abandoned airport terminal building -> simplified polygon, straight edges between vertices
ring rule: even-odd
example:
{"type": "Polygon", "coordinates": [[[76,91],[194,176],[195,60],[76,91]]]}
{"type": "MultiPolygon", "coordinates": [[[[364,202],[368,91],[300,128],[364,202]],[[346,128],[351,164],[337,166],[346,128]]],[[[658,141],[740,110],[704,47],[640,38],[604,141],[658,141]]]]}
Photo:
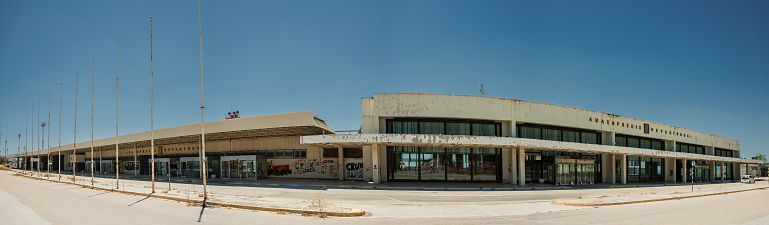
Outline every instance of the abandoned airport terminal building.
{"type": "MultiPolygon", "coordinates": [[[[312,112],[298,112],[230,119],[205,123],[207,173],[211,178],[234,179],[262,179],[271,177],[358,180],[376,183],[394,181],[491,182],[524,185],[528,183],[546,183],[560,185],[642,182],[725,182],[740,178],[740,165],[754,165],[762,162],[741,158],[739,141],[678,127],[611,114],[564,106],[508,98],[454,95],[399,93],[395,94],[379,94],[361,99],[361,130],[352,134],[338,134],[312,112]]],[[[89,141],[75,144],[51,148],[51,167],[53,172],[60,165],[63,171],[90,171],[92,158],[96,173],[114,175],[116,170],[125,175],[149,175],[152,165],[157,176],[167,176],[199,178],[201,174],[200,151],[200,124],[155,130],[155,149],[151,149],[151,135],[150,131],[119,136],[119,161],[115,163],[115,137],[94,140],[94,155],[89,141]],[[152,150],[155,155],[153,164],[151,160],[152,150]]],[[[48,161],[47,150],[7,156],[20,159],[28,169],[37,168],[38,153],[43,162],[48,161]]]]}

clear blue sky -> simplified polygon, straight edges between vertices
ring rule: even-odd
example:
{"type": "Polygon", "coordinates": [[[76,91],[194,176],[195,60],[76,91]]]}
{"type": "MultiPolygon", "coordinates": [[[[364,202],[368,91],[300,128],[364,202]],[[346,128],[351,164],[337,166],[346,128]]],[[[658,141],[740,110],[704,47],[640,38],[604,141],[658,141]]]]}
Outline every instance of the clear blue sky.
{"type": "MultiPolygon", "coordinates": [[[[479,1],[202,1],[206,121],[221,120],[230,109],[237,109],[245,116],[312,110],[337,130],[357,129],[360,125],[360,99],[377,93],[418,92],[477,94],[481,82],[485,85],[486,95],[518,98],[590,109],[688,128],[740,140],[743,158],[769,152],[769,102],[769,2],[765,1],[479,1]]],[[[116,41],[120,40],[120,134],[135,133],[150,130],[150,15],[154,18],[155,129],[199,123],[200,95],[197,6],[195,1],[0,1],[0,124],[8,124],[10,152],[16,153],[16,134],[24,132],[25,111],[41,98],[43,117],[47,116],[49,90],[53,93],[51,142],[57,144],[59,83],[63,82],[62,144],[73,143],[75,76],[79,71],[78,141],[90,140],[91,57],[95,58],[95,139],[114,137],[115,111],[116,41]]]]}

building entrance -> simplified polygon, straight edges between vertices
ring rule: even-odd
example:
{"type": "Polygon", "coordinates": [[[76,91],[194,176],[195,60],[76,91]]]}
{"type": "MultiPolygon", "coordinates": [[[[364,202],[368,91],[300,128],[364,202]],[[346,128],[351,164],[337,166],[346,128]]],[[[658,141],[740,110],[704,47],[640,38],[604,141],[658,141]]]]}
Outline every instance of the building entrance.
{"type": "Polygon", "coordinates": [[[499,165],[501,164],[501,150],[493,148],[448,148],[426,147],[392,146],[387,149],[388,180],[406,180],[427,181],[431,180],[444,181],[480,181],[501,182],[501,173],[499,165]]]}

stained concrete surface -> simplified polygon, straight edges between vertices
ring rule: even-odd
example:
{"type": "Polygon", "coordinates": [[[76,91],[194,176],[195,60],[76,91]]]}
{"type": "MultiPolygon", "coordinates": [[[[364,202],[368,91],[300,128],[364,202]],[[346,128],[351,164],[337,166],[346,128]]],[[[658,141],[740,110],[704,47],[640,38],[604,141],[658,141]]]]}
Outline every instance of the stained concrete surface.
{"type": "MultiPolygon", "coordinates": [[[[764,199],[769,199],[769,191],[763,190],[689,199],[594,208],[556,205],[552,203],[553,199],[576,199],[607,195],[624,195],[629,196],[655,192],[659,193],[691,190],[691,186],[677,186],[556,190],[504,191],[420,191],[335,189],[317,190],[286,188],[252,187],[237,185],[227,185],[211,186],[214,192],[223,195],[260,195],[264,198],[301,200],[322,193],[332,202],[343,206],[360,208],[370,212],[369,216],[354,218],[328,218],[324,219],[264,212],[252,212],[233,209],[189,207],[185,203],[92,190],[75,186],[13,176],[4,170],[0,175],[0,188],[19,199],[18,203],[23,204],[53,224],[104,224],[135,224],[152,223],[161,224],[196,223],[199,218],[202,223],[217,224],[261,221],[266,224],[305,223],[332,224],[390,224],[394,223],[415,224],[474,224],[481,223],[504,224],[516,223],[531,224],[554,224],[567,223],[602,224],[681,223],[685,224],[718,222],[728,224],[753,223],[766,221],[769,209],[763,207],[764,199]]],[[[730,184],[695,185],[695,189],[717,190],[727,188],[747,188],[756,184],[730,184]]],[[[172,184],[172,189],[200,188],[199,184],[172,184]]],[[[121,179],[121,183],[139,186],[148,185],[148,181],[129,181],[121,179]]],[[[97,182],[109,183],[115,180],[97,178],[97,182]]],[[[158,182],[158,186],[168,185],[158,182]]]]}

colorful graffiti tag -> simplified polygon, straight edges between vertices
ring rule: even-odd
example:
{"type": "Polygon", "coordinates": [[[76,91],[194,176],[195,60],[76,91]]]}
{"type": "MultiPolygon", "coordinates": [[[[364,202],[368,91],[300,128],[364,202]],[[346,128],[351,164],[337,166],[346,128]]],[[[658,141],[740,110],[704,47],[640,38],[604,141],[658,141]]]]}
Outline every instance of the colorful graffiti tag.
{"type": "Polygon", "coordinates": [[[312,174],[321,175],[317,177],[337,177],[337,166],[333,160],[304,159],[301,159],[289,164],[273,165],[273,161],[271,159],[268,163],[268,176],[275,176],[298,175],[308,175],[312,174]]]}
{"type": "Polygon", "coordinates": [[[292,174],[292,172],[289,166],[290,165],[273,165],[273,161],[269,161],[268,164],[268,176],[283,176],[292,174]]]}

